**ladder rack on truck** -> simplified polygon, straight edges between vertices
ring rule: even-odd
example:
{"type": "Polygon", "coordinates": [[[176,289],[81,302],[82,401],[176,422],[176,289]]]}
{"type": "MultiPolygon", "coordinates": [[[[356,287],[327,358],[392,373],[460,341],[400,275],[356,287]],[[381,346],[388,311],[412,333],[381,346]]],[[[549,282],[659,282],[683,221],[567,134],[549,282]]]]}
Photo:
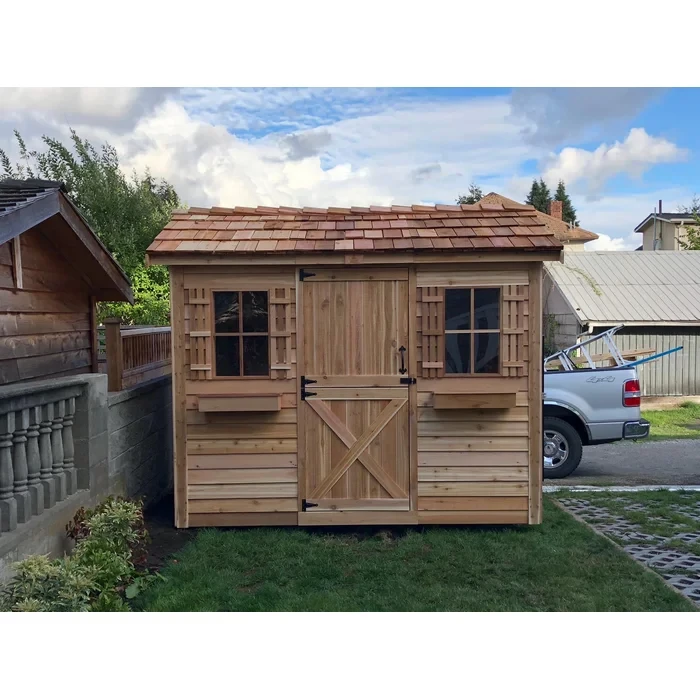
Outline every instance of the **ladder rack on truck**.
{"type": "Polygon", "coordinates": [[[683,346],[678,347],[640,359],[635,359],[642,355],[654,353],[654,350],[642,350],[631,352],[621,352],[615,343],[613,337],[625,324],[621,324],[553,354],[544,359],[544,371],[574,371],[578,369],[580,364],[586,364],[589,369],[600,369],[595,362],[607,362],[612,360],[617,367],[633,367],[681,350],[683,346]],[[608,349],[608,353],[600,355],[591,355],[587,346],[601,339],[608,349]],[[576,356],[571,356],[578,351],[582,354],[576,356]],[[548,368],[548,364],[554,366],[548,368]]]}

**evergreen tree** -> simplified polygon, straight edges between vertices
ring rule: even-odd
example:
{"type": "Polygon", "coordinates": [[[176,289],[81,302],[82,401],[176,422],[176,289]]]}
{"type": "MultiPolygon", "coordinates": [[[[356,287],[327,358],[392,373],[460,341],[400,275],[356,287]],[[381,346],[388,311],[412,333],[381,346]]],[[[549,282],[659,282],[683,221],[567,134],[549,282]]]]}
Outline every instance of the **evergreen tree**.
{"type": "Polygon", "coordinates": [[[483,196],[481,188],[474,183],[471,183],[468,189],[469,195],[461,195],[456,199],[457,204],[469,204],[467,205],[475,204],[481,200],[483,196]]]}
{"type": "Polygon", "coordinates": [[[554,200],[557,201],[562,202],[562,217],[563,221],[573,224],[573,226],[579,226],[579,222],[576,217],[577,217],[576,210],[573,206],[565,188],[565,183],[560,179],[555,193],[554,200]]]}
{"type": "Polygon", "coordinates": [[[544,213],[549,213],[549,204],[551,203],[552,199],[550,192],[547,186],[541,177],[539,181],[540,193],[540,206],[535,207],[539,210],[544,213]]]}
{"type": "Polygon", "coordinates": [[[537,180],[533,179],[530,192],[528,194],[525,200],[525,203],[531,206],[535,206],[535,202],[539,200],[539,186],[537,180]]]}
{"type": "Polygon", "coordinates": [[[552,200],[550,192],[546,184],[542,178],[538,180],[533,178],[531,189],[525,200],[527,204],[534,206],[537,210],[543,213],[548,213],[548,205],[552,200]]]}

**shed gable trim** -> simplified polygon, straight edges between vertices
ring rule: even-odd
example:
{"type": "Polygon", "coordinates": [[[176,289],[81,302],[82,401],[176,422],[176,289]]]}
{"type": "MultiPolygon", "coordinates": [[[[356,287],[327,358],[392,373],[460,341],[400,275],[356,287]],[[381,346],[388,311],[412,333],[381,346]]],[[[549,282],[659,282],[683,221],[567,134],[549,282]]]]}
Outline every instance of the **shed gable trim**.
{"type": "Polygon", "coordinates": [[[25,231],[31,229],[59,212],[59,190],[53,190],[41,194],[20,204],[8,211],[0,215],[0,245],[18,236],[25,231]]]}
{"type": "Polygon", "coordinates": [[[63,219],[100,269],[106,274],[113,286],[109,288],[92,286],[96,300],[126,301],[132,303],[134,299],[129,280],[125,274],[70,200],[59,188],[59,186],[31,197],[0,213],[0,244],[15,239],[23,233],[47,221],[52,217],[58,215],[63,219]]]}

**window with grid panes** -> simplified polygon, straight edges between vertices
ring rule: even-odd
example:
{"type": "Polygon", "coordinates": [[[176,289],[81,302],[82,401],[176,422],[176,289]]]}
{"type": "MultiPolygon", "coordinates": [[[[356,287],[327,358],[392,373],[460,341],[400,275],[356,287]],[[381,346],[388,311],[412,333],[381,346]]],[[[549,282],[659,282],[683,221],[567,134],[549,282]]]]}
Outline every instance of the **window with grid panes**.
{"type": "Polygon", "coordinates": [[[213,293],[214,312],[215,376],[220,377],[269,377],[270,372],[269,349],[269,300],[267,291],[223,291],[213,293]]]}
{"type": "Polygon", "coordinates": [[[500,374],[501,316],[500,312],[501,300],[501,288],[447,288],[445,292],[445,374],[461,375],[482,374],[500,374]]]}

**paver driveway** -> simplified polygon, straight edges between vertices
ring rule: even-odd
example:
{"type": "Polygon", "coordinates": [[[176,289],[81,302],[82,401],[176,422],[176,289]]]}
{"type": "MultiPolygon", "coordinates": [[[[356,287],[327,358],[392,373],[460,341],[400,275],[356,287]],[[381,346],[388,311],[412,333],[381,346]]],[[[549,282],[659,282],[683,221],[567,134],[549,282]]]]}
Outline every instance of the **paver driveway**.
{"type": "Polygon", "coordinates": [[[553,497],[570,512],[583,520],[599,532],[615,541],[635,560],[659,573],[670,584],[700,606],[700,494],[696,492],[670,492],[657,491],[639,494],[627,493],[573,493],[559,492],[553,497]]]}
{"type": "Polygon", "coordinates": [[[670,440],[666,441],[626,443],[622,442],[603,445],[585,447],[581,464],[571,476],[557,480],[546,480],[547,484],[562,486],[578,484],[637,485],[648,484],[679,485],[700,485],[700,440],[670,440]]]}

